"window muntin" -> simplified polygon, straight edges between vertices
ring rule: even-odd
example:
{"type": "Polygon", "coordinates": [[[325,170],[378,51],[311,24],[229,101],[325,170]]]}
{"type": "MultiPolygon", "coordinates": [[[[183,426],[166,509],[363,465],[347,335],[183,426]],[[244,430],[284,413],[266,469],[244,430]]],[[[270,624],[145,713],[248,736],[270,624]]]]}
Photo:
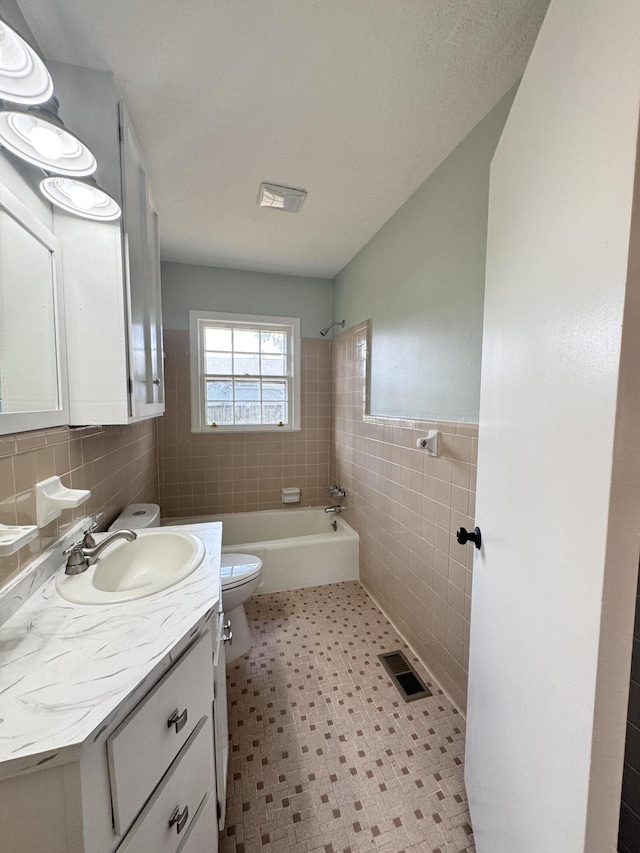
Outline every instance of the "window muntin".
{"type": "Polygon", "coordinates": [[[192,378],[192,431],[206,431],[217,429],[233,431],[294,430],[299,428],[299,318],[283,318],[191,312],[192,378]]]}

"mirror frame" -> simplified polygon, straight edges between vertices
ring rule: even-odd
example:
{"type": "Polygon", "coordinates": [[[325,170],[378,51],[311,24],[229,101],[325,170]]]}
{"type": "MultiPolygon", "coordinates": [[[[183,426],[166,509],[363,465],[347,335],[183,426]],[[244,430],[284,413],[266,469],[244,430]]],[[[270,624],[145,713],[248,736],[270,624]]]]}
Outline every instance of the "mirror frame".
{"type": "Polygon", "coordinates": [[[58,393],[59,407],[55,409],[34,411],[0,413],[0,435],[8,434],[64,425],[69,424],[69,406],[65,332],[64,321],[64,303],[63,282],[60,244],[57,238],[25,204],[4,185],[0,183],[0,207],[30,233],[51,252],[52,259],[54,331],[56,347],[56,367],[58,382],[58,393]]]}

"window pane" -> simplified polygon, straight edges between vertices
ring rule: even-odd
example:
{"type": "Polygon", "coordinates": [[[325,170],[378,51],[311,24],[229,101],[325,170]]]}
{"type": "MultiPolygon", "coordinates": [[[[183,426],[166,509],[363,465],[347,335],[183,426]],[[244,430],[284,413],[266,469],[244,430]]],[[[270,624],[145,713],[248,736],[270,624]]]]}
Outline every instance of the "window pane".
{"type": "Polygon", "coordinates": [[[271,332],[261,331],[261,349],[263,353],[284,354],[286,353],[286,343],[287,337],[285,333],[275,332],[271,332]]]}
{"type": "Polygon", "coordinates": [[[206,410],[207,410],[206,423],[209,427],[213,422],[220,426],[233,424],[233,403],[207,403],[206,410]]]}
{"type": "Polygon", "coordinates": [[[285,357],[278,355],[267,355],[263,354],[261,358],[261,371],[263,375],[272,376],[282,376],[286,375],[286,370],[287,362],[285,357]]]}
{"type": "Polygon", "coordinates": [[[260,336],[258,330],[234,330],[234,340],[233,347],[235,351],[250,353],[255,353],[259,352],[259,348],[260,336]]]}
{"type": "Polygon", "coordinates": [[[255,425],[261,423],[261,404],[258,402],[236,402],[235,407],[235,414],[236,424],[243,425],[255,425]]]}
{"type": "Polygon", "coordinates": [[[209,374],[232,374],[232,362],[231,355],[220,353],[215,353],[207,352],[205,355],[205,372],[209,374]]]}
{"type": "Polygon", "coordinates": [[[235,397],[236,401],[260,401],[260,382],[257,380],[235,380],[235,397]]]}
{"type": "Polygon", "coordinates": [[[272,401],[283,401],[287,400],[287,383],[283,381],[281,382],[263,382],[262,388],[263,390],[263,399],[265,402],[272,401]]]}
{"type": "Polygon", "coordinates": [[[206,380],[206,397],[207,401],[232,401],[232,381],[206,380]]]}
{"type": "Polygon", "coordinates": [[[281,422],[287,423],[288,417],[288,404],[285,402],[280,403],[264,402],[262,408],[262,422],[265,424],[277,424],[281,422]]]}
{"type": "Polygon", "coordinates": [[[232,347],[232,334],[230,329],[205,328],[204,339],[204,346],[205,350],[231,351],[232,347]]]}
{"type": "Polygon", "coordinates": [[[259,366],[260,360],[258,354],[253,355],[244,353],[236,354],[234,352],[234,374],[241,374],[258,375],[260,372],[259,366]]]}
{"type": "MultiPolygon", "coordinates": [[[[220,326],[213,316],[200,326],[201,333],[198,394],[203,394],[201,419],[202,428],[214,426],[248,431],[252,428],[274,429],[281,423],[288,427],[293,413],[289,408],[293,391],[290,383],[298,379],[292,376],[293,362],[291,355],[294,345],[289,325],[272,326],[268,317],[258,320],[248,328],[242,321],[220,319],[220,326]]],[[[247,317],[249,324],[254,321],[247,317]]]]}

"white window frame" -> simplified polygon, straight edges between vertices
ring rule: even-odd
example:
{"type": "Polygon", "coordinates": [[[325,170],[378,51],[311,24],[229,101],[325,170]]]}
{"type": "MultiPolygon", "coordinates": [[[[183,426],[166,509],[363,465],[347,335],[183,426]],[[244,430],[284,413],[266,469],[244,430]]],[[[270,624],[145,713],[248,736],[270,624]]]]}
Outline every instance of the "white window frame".
{"type": "Polygon", "coordinates": [[[300,355],[300,318],[189,310],[190,334],[191,398],[192,433],[251,432],[287,432],[301,430],[300,405],[300,382],[301,378],[300,355]],[[285,332],[288,336],[289,393],[289,423],[282,426],[272,425],[219,425],[215,427],[206,425],[206,406],[204,356],[204,327],[215,325],[228,328],[252,328],[257,325],[262,328],[285,332]]]}

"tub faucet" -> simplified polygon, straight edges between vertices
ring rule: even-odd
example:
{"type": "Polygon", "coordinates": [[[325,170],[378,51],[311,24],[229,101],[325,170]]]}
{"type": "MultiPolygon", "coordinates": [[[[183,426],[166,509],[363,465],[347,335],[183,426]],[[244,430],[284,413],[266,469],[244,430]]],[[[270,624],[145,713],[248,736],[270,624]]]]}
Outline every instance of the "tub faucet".
{"type": "Polygon", "coordinates": [[[115,541],[122,539],[131,542],[137,538],[137,534],[130,530],[123,529],[114,532],[92,547],[85,546],[85,541],[75,543],[63,551],[63,556],[68,557],[65,569],[65,574],[70,575],[76,575],[82,573],[93,564],[104,550],[115,541]]]}
{"type": "Polygon", "coordinates": [[[324,513],[334,513],[339,515],[345,508],[339,505],[332,505],[324,508],[324,513]]]}
{"type": "Polygon", "coordinates": [[[347,495],[345,489],[341,487],[337,485],[331,485],[326,488],[326,490],[332,497],[337,498],[345,498],[347,495]]]}

